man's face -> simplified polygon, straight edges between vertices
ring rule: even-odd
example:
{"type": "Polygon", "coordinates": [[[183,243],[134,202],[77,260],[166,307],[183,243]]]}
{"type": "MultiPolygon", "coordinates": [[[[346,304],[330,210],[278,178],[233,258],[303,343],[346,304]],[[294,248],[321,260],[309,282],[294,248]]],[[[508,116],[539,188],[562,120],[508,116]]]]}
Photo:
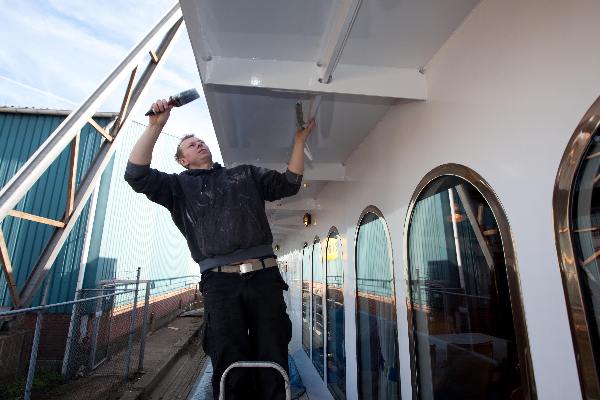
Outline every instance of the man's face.
{"type": "Polygon", "coordinates": [[[210,167],[212,164],[212,155],[209,149],[203,141],[195,137],[191,137],[184,140],[180,145],[182,156],[180,159],[180,164],[189,169],[193,169],[210,167]]]}

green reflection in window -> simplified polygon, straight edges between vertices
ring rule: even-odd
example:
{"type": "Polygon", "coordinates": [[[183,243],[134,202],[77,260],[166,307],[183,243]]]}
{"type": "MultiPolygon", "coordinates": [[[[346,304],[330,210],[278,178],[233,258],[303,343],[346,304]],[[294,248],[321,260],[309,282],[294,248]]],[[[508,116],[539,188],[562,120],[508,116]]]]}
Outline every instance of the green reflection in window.
{"type": "Polygon", "coordinates": [[[414,207],[410,222],[408,241],[411,310],[415,331],[414,335],[419,396],[423,399],[471,399],[520,398],[521,386],[517,351],[502,243],[498,227],[491,209],[481,194],[465,180],[452,176],[444,176],[432,182],[421,194],[414,207]]]}
{"type": "Polygon", "coordinates": [[[397,338],[396,306],[394,296],[393,269],[390,244],[387,233],[387,228],[382,219],[372,212],[367,212],[361,222],[358,232],[356,248],[357,288],[357,347],[359,391],[359,399],[400,399],[399,365],[397,338]]]}
{"type": "Polygon", "coordinates": [[[310,356],[310,344],[311,340],[310,327],[310,301],[311,297],[312,263],[312,245],[304,247],[302,261],[302,346],[306,353],[310,356]]]}
{"type": "Polygon", "coordinates": [[[345,328],[343,284],[344,278],[343,274],[342,253],[342,242],[337,232],[332,232],[328,238],[326,249],[326,284],[327,346],[327,355],[326,359],[327,371],[327,384],[333,396],[336,400],[342,400],[346,398],[345,384],[346,380],[345,337],[345,328]]]}
{"type": "MultiPolygon", "coordinates": [[[[582,290],[586,306],[587,318],[594,353],[597,361],[600,354],[600,136],[597,130],[577,172],[573,193],[572,224],[573,248],[582,282],[582,290]]],[[[600,365],[595,367],[600,371],[600,365]]]]}
{"type": "Polygon", "coordinates": [[[312,361],[322,379],[324,376],[324,356],[323,307],[322,307],[324,287],[324,276],[322,259],[321,245],[317,238],[313,246],[312,268],[313,274],[312,307],[312,361]]]}

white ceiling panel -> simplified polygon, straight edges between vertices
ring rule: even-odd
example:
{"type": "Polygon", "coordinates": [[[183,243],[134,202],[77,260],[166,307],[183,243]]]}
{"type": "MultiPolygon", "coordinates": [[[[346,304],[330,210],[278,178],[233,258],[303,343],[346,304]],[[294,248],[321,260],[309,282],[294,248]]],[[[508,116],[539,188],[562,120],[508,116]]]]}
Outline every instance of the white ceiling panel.
{"type": "MultiPolygon", "coordinates": [[[[300,101],[306,114],[313,95],[304,93],[294,93],[252,88],[206,85],[205,92],[217,134],[223,159],[229,163],[287,163],[290,153],[296,126],[295,104],[300,101]]],[[[315,163],[343,163],[395,100],[387,98],[343,95],[323,95],[316,118],[317,126],[310,138],[308,144],[315,163]]]]}
{"type": "Polygon", "coordinates": [[[363,0],[358,14],[347,41],[340,63],[345,64],[381,66],[418,69],[426,64],[471,11],[480,0],[363,0]]]}

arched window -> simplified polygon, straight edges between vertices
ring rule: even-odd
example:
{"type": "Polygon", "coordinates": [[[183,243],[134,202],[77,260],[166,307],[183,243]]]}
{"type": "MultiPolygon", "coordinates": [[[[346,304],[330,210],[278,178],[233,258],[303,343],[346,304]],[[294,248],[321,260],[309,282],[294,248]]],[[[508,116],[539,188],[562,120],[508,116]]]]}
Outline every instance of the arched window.
{"type": "Polygon", "coordinates": [[[313,244],[312,261],[312,275],[313,279],[312,286],[312,361],[320,376],[324,378],[324,347],[323,310],[324,278],[322,258],[321,244],[318,237],[315,237],[313,244]]]}
{"type": "Polygon", "coordinates": [[[405,251],[408,270],[410,304],[409,309],[409,323],[412,355],[413,389],[421,399],[487,399],[492,394],[498,398],[530,399],[534,390],[520,292],[508,222],[494,194],[481,177],[464,166],[449,164],[435,169],[422,180],[411,200],[405,230],[405,251]]]}
{"type": "Polygon", "coordinates": [[[346,375],[345,343],[344,298],[343,290],[344,278],[342,258],[343,247],[341,238],[336,228],[332,227],[329,232],[326,245],[326,253],[325,257],[326,267],[326,355],[326,369],[327,385],[335,400],[342,400],[346,398],[346,385],[345,381],[346,375]]]}
{"type": "Polygon", "coordinates": [[[310,358],[311,344],[311,330],[310,328],[311,310],[310,303],[311,305],[312,259],[312,246],[305,244],[303,249],[302,264],[302,347],[310,358]]]}
{"type": "Polygon", "coordinates": [[[399,365],[396,310],[393,265],[391,246],[388,229],[382,214],[377,208],[370,206],[362,213],[358,226],[356,240],[356,280],[357,284],[356,303],[357,354],[359,399],[370,400],[400,399],[399,365]]]}
{"type": "Polygon", "coordinates": [[[585,114],[572,137],[564,153],[557,176],[553,200],[556,243],[566,297],[581,385],[584,398],[600,398],[600,160],[600,97],[585,114]]]}

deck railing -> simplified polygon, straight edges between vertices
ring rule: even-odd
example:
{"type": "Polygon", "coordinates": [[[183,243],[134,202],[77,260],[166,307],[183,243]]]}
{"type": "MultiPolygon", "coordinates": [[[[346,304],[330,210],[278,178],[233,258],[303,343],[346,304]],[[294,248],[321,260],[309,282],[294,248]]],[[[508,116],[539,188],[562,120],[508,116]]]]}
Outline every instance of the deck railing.
{"type": "MultiPolygon", "coordinates": [[[[21,339],[10,354],[0,354],[11,371],[3,370],[0,375],[0,392],[12,391],[13,396],[27,400],[37,397],[34,382],[36,377],[63,383],[78,379],[102,380],[105,388],[122,386],[128,379],[143,371],[146,336],[170,321],[181,313],[194,307],[200,301],[199,284],[200,277],[196,275],[150,280],[140,280],[138,269],[137,279],[103,281],[95,288],[78,290],[75,300],[53,304],[44,304],[49,285],[45,286],[45,295],[40,306],[0,312],[0,326],[9,327],[10,333],[21,332],[21,339]],[[63,311],[71,309],[70,315],[63,311]]],[[[94,398],[94,385],[90,385],[89,392],[84,393],[84,398],[94,398]]]]}

